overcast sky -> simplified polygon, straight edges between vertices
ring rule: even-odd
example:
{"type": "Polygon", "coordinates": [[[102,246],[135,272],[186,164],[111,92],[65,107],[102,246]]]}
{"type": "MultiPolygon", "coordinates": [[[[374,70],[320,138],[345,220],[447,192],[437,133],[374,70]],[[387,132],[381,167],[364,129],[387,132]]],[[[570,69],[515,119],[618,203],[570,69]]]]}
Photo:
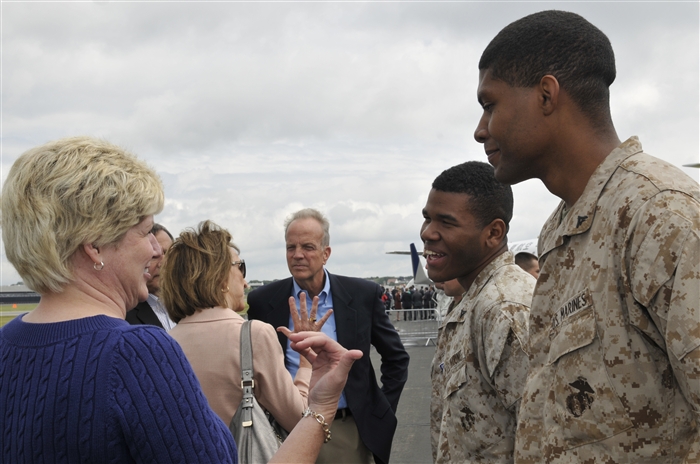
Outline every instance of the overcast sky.
{"type": "MultiPolygon", "coordinates": [[[[578,12],[607,33],[617,56],[617,79],[611,89],[612,116],[621,140],[637,134],[647,152],[678,165],[699,162],[699,2],[488,2],[452,3],[240,3],[170,2],[2,3],[2,181],[17,156],[31,147],[65,136],[88,135],[101,137],[129,149],[156,169],[165,183],[165,210],[155,218],[175,234],[208,218],[229,229],[247,262],[249,280],[288,277],[284,254],[283,220],[290,213],[303,207],[317,207],[331,220],[331,272],[362,277],[410,274],[410,257],[384,254],[420,242],[421,211],[433,180],[443,169],[467,160],[486,160],[482,146],[474,141],[473,132],[481,112],[475,96],[480,53],[500,29],[526,14],[553,8],[578,12]]],[[[558,201],[537,180],[515,185],[515,213],[509,240],[533,239],[558,201]]],[[[20,280],[2,250],[2,285],[20,280]]],[[[683,169],[697,181],[699,170],[683,169]]]]}

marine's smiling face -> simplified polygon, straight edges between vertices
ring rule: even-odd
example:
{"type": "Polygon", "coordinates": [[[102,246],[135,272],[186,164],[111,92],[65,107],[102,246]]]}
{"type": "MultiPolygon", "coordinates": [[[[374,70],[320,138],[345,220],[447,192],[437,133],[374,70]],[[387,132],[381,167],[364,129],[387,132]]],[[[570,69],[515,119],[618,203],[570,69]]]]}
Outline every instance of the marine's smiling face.
{"type": "Polygon", "coordinates": [[[477,96],[483,112],[474,134],[476,141],[483,144],[489,163],[494,166],[496,179],[505,184],[514,184],[527,179],[540,176],[545,133],[542,109],[538,88],[513,87],[501,80],[492,78],[490,69],[480,70],[477,96]]]}
{"type": "Polygon", "coordinates": [[[432,189],[423,211],[424,222],[421,228],[421,237],[424,243],[424,253],[427,263],[428,275],[432,281],[443,282],[466,276],[481,264],[484,256],[487,252],[483,245],[483,233],[484,229],[471,211],[469,205],[471,199],[470,195],[463,193],[450,193],[432,189]]]}

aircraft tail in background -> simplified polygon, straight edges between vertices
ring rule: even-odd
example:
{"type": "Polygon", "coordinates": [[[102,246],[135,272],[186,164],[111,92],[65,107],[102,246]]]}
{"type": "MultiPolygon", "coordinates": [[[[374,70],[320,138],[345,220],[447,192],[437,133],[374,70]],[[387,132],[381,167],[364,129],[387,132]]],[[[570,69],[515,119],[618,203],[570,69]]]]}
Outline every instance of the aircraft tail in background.
{"type": "Polygon", "coordinates": [[[412,242],[410,248],[412,263],[413,277],[413,281],[414,285],[432,285],[433,281],[429,279],[425,272],[425,267],[421,261],[415,246],[412,242]]]}
{"type": "Polygon", "coordinates": [[[512,242],[508,244],[509,250],[515,255],[519,253],[523,252],[531,254],[536,257],[538,257],[538,252],[537,248],[538,244],[538,239],[532,239],[528,240],[512,242]]]}

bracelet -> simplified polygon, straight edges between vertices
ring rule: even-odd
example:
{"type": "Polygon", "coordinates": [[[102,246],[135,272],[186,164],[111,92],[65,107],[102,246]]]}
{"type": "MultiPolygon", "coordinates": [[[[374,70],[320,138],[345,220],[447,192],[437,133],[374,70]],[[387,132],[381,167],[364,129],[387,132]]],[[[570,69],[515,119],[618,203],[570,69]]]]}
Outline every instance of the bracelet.
{"type": "Polygon", "coordinates": [[[302,414],[302,418],[306,417],[311,416],[322,426],[325,436],[324,443],[330,442],[331,438],[331,432],[328,423],[326,423],[324,416],[313,411],[308,406],[302,414]]]}

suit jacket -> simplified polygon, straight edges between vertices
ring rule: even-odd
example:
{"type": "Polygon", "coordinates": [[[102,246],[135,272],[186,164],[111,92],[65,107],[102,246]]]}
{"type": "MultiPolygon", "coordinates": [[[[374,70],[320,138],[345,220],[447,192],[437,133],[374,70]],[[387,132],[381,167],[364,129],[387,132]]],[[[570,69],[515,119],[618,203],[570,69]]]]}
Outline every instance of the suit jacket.
{"type": "Polygon", "coordinates": [[[402,308],[405,309],[412,309],[412,293],[409,291],[404,291],[402,294],[401,298],[402,308]]]}
{"type": "Polygon", "coordinates": [[[162,324],[148,303],[144,301],[139,303],[135,308],[126,312],[126,321],[132,325],[152,325],[164,328],[162,324]]]}
{"type": "MultiPolygon", "coordinates": [[[[386,314],[381,298],[381,288],[375,283],[362,279],[329,274],[338,342],[347,349],[359,349],[365,356],[355,362],[350,371],[344,391],[349,408],[356,422],[360,437],[365,445],[373,454],[377,463],[388,463],[397,422],[395,415],[400,395],[407,379],[409,359],[398,334],[386,314]],[[370,345],[374,346],[382,358],[381,373],[382,386],[380,390],[369,356],[370,345]]],[[[288,298],[292,295],[293,283],[291,277],[262,287],[248,294],[248,319],[258,319],[270,323],[273,327],[288,326],[289,318],[288,298]]],[[[278,332],[279,342],[286,352],[287,338],[278,332]]]]}

